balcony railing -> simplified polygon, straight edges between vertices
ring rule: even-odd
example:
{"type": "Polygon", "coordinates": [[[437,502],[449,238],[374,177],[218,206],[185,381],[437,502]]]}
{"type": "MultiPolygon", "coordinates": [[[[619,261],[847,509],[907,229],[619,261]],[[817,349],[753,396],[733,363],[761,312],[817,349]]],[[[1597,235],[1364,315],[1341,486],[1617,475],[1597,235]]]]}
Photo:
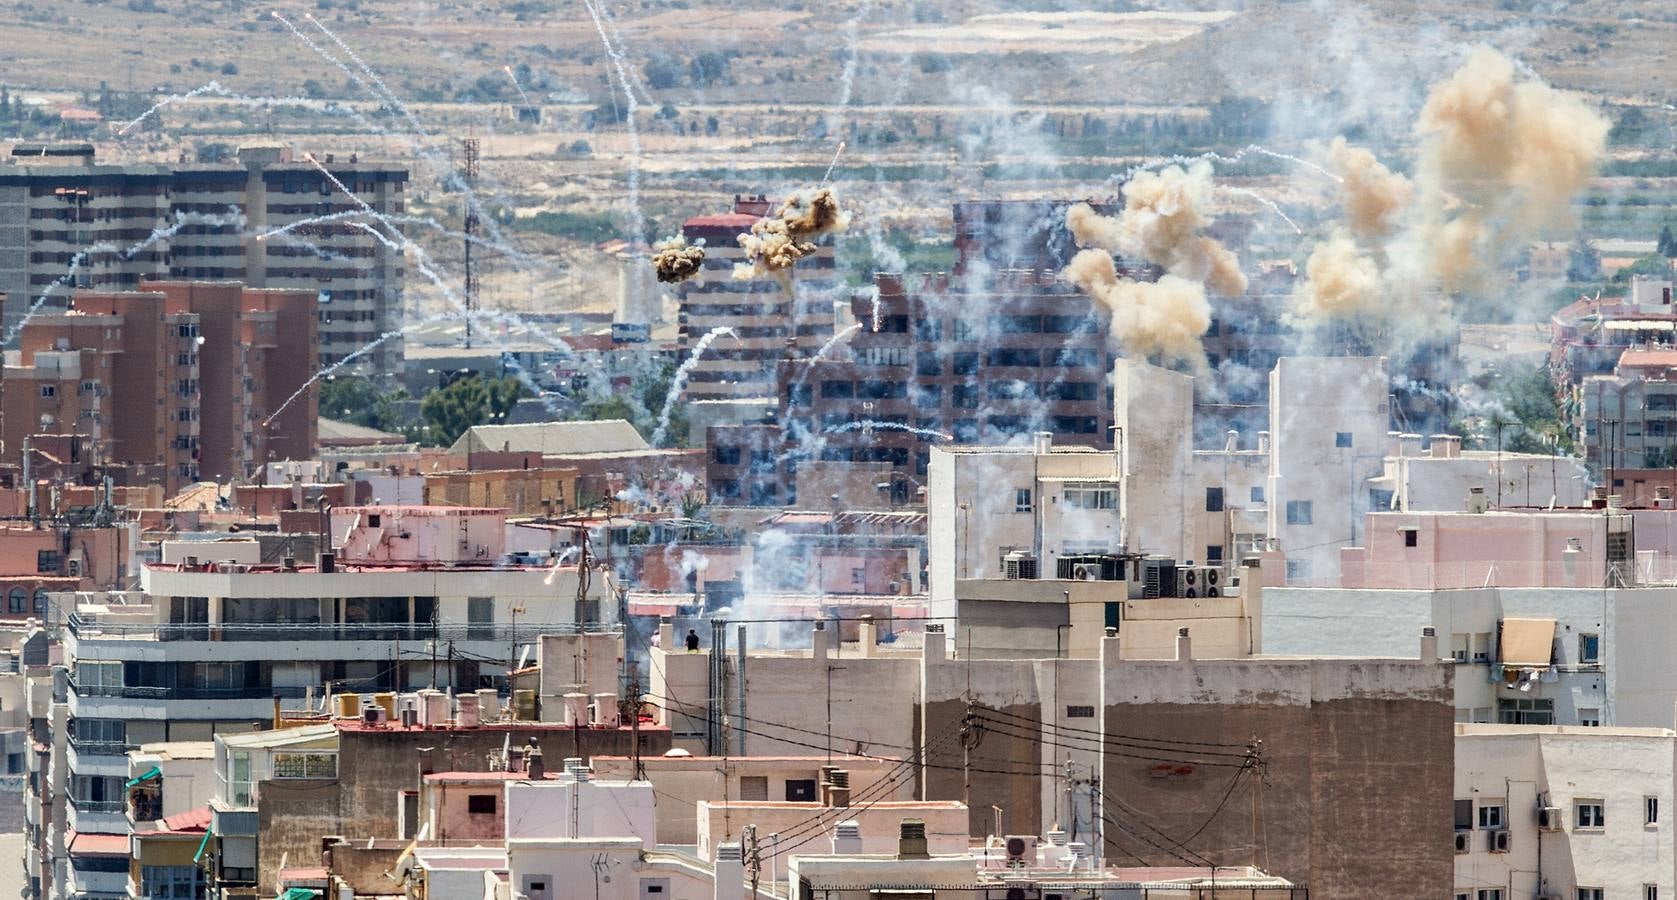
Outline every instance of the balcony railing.
{"type": "Polygon", "coordinates": [[[285,699],[300,699],[307,696],[307,688],[300,686],[281,686],[273,687],[260,685],[220,686],[187,685],[174,687],[158,686],[116,686],[105,684],[82,688],[72,680],[70,685],[73,692],[79,697],[102,697],[132,699],[163,700],[267,699],[278,697],[285,699]]]}
{"type": "Polygon", "coordinates": [[[586,632],[617,633],[622,629],[616,625],[579,626],[573,623],[468,624],[394,623],[355,624],[314,623],[104,623],[71,614],[68,624],[71,633],[79,639],[91,638],[174,641],[254,642],[309,641],[425,641],[432,640],[533,641],[544,635],[586,632]]]}
{"type": "Polygon", "coordinates": [[[97,813],[118,814],[125,814],[125,803],[121,800],[94,800],[79,798],[72,796],[67,800],[77,812],[93,814],[97,813]]]}
{"type": "Polygon", "coordinates": [[[123,756],[130,750],[137,749],[137,745],[119,741],[106,741],[81,739],[71,735],[67,742],[77,751],[78,755],[117,756],[123,756]]]}

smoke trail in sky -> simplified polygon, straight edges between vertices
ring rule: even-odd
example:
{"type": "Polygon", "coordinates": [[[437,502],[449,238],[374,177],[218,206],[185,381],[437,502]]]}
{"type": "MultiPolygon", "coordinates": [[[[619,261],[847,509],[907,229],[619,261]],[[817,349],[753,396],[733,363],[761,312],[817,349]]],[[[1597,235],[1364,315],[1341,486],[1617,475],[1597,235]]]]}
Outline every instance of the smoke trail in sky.
{"type": "Polygon", "coordinates": [[[661,446],[666,435],[673,406],[680,398],[685,389],[689,376],[705,351],[722,335],[738,336],[732,328],[722,326],[710,330],[695,343],[688,357],[675,372],[663,405],[660,411],[655,429],[650,441],[653,446],[661,446]]]}
{"type": "Polygon", "coordinates": [[[636,118],[638,110],[633,85],[627,72],[622,54],[607,35],[604,22],[608,18],[602,7],[597,7],[592,0],[583,0],[583,4],[590,15],[622,89],[627,109],[626,126],[630,144],[630,157],[627,175],[627,198],[631,213],[631,240],[638,242],[645,239],[645,223],[640,201],[640,180],[641,148],[636,118]]]}

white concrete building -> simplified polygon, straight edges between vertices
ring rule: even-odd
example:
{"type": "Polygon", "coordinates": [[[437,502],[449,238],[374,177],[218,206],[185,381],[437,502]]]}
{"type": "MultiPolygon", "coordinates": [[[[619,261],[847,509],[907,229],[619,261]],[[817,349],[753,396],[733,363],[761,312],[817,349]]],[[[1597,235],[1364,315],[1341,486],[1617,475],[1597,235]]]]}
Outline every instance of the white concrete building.
{"type": "Polygon", "coordinates": [[[1457,722],[1636,727],[1671,727],[1677,694],[1677,662],[1669,650],[1677,641],[1677,620],[1669,614],[1677,598],[1675,588],[1493,588],[1458,590],[1368,590],[1270,587],[1264,591],[1261,615],[1262,651],[1271,655],[1384,655],[1409,647],[1417,628],[1435,627],[1442,657],[1456,660],[1455,699],[1457,722]]]}
{"type": "Polygon", "coordinates": [[[1287,581],[1310,580],[1337,576],[1339,547],[1358,545],[1358,532],[1369,502],[1362,483],[1383,473],[1390,422],[1389,389],[1384,358],[1282,358],[1270,375],[1270,424],[1272,436],[1268,485],[1268,534],[1287,555],[1287,581]]]}
{"type": "Polygon", "coordinates": [[[1462,511],[1472,489],[1481,489],[1492,508],[1515,507],[1580,507],[1588,502],[1590,479],[1585,463],[1575,457],[1519,453],[1500,453],[1494,450],[1462,450],[1459,436],[1433,435],[1429,447],[1423,451],[1419,434],[1389,434],[1389,449],[1380,475],[1368,481],[1369,509],[1376,512],[1462,511]]]}
{"type": "Polygon", "coordinates": [[[1664,728],[1589,728],[1463,724],[1455,728],[1455,899],[1486,900],[1536,897],[1655,900],[1677,894],[1673,825],[1674,801],[1673,759],[1677,754],[1677,732],[1664,728]]]}

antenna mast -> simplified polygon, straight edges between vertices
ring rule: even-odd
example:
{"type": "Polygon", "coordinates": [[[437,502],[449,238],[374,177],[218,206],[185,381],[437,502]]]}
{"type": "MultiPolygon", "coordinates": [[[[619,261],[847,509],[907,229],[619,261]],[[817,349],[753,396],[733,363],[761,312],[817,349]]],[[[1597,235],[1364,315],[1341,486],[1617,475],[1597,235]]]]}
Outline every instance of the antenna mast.
{"type": "Polygon", "coordinates": [[[473,246],[480,223],[475,209],[473,192],[479,173],[479,140],[473,136],[462,140],[462,172],[464,183],[463,198],[465,207],[463,225],[465,333],[465,348],[470,349],[472,345],[473,316],[478,306],[479,285],[473,263],[473,246]]]}

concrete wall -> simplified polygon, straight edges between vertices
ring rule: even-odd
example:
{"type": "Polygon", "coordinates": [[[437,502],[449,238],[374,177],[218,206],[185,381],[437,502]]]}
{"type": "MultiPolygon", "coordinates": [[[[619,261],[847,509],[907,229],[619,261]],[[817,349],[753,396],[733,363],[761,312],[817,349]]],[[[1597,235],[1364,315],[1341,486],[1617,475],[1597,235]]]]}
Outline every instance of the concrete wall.
{"type": "Polygon", "coordinates": [[[1448,658],[1456,646],[1466,646],[1469,662],[1456,666],[1455,703],[1461,721],[1495,721],[1498,699],[1545,699],[1552,702],[1556,724],[1578,724],[1583,710],[1605,725],[1670,728],[1677,694],[1677,663],[1668,650],[1677,640],[1677,625],[1669,613],[1677,588],[1596,589],[1522,588],[1428,591],[1270,588],[1265,591],[1262,618],[1263,650],[1273,654],[1389,655],[1404,652],[1421,626],[1437,628],[1441,655],[1448,658]],[[1499,622],[1505,618],[1554,618],[1560,655],[1554,681],[1540,681],[1525,692],[1491,678],[1499,622]],[[1600,634],[1599,664],[1589,665],[1579,662],[1579,634],[1600,634]],[[1488,658],[1481,663],[1473,659],[1482,649],[1488,658]]]}
{"type": "Polygon", "coordinates": [[[852,820],[859,824],[862,853],[896,854],[899,846],[900,826],[904,819],[923,820],[930,854],[965,853],[969,845],[966,808],[958,802],[872,801],[846,809],[836,809],[812,803],[764,802],[758,803],[743,802],[713,803],[701,801],[698,805],[697,851],[700,858],[713,858],[718,843],[739,840],[742,825],[755,824],[759,835],[786,834],[790,839],[777,850],[783,854],[824,854],[832,851],[833,823],[852,820]],[[825,827],[810,831],[806,826],[825,812],[825,827]]]}
{"type": "Polygon", "coordinates": [[[1102,677],[1107,751],[1103,764],[1103,785],[1114,821],[1126,824],[1106,829],[1107,855],[1140,858],[1155,866],[1172,864],[1157,835],[1195,835],[1186,846],[1226,866],[1260,862],[1269,873],[1310,885],[1312,898],[1362,898],[1377,884],[1379,896],[1430,897],[1447,896],[1451,875],[1447,841],[1451,761],[1451,667],[1409,660],[1197,661],[1193,663],[1130,661],[1107,665],[1102,677]],[[1243,747],[1261,740],[1262,779],[1241,771],[1243,747]]]}
{"type": "Polygon", "coordinates": [[[1193,431],[1192,406],[1194,379],[1190,376],[1131,360],[1118,360],[1113,375],[1115,403],[1114,424],[1119,430],[1121,445],[1118,451],[1124,478],[1121,505],[1129,548],[1134,551],[1165,554],[1178,559],[1197,558],[1204,552],[1183,546],[1184,515],[1196,498],[1188,496],[1185,475],[1191,468],[1193,431]]]}
{"type": "MultiPolygon", "coordinates": [[[[824,755],[776,757],[659,757],[642,759],[643,769],[655,788],[658,845],[692,845],[698,843],[698,804],[702,801],[722,802],[741,799],[741,778],[765,778],[768,800],[785,799],[788,780],[819,780],[820,770],[828,762],[824,755]]],[[[903,802],[914,798],[915,778],[897,778],[881,786],[886,777],[897,773],[901,766],[894,760],[835,755],[833,765],[848,771],[852,796],[903,802]]],[[[596,756],[592,762],[596,777],[604,781],[628,779],[633,773],[633,761],[628,758],[596,756]]],[[[772,830],[759,828],[761,834],[772,830]]]]}
{"type": "Polygon", "coordinates": [[[1362,517],[1369,504],[1363,482],[1382,473],[1389,425],[1388,384],[1383,358],[1282,358],[1270,375],[1270,421],[1273,438],[1268,489],[1269,533],[1288,554],[1288,583],[1336,578],[1339,571],[1339,548],[1360,545],[1362,517]],[[1311,522],[1288,521],[1288,502],[1309,502],[1311,522]],[[1341,446],[1340,434],[1347,434],[1349,446],[1341,446]]]}

